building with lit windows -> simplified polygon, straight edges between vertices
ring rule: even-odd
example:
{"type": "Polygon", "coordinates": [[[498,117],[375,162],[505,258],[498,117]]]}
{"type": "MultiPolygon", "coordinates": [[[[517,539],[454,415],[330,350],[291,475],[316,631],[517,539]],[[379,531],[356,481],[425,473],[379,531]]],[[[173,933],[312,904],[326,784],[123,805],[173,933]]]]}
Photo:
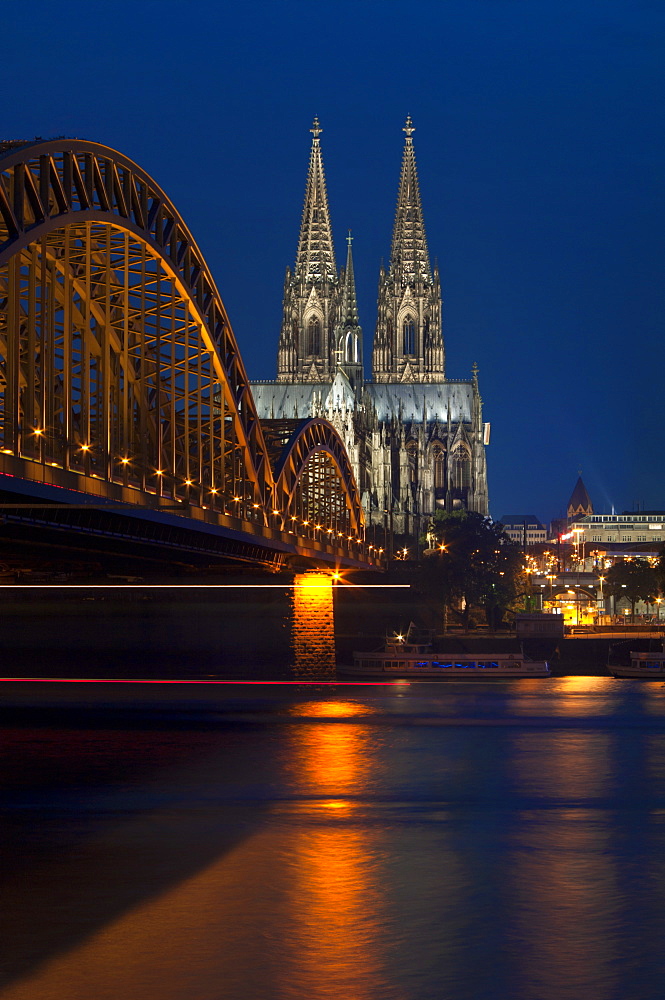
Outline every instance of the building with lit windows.
{"type": "Polygon", "coordinates": [[[590,514],[575,519],[571,522],[569,530],[578,536],[578,545],[584,545],[586,558],[594,550],[604,552],[607,558],[644,557],[658,554],[665,540],[665,511],[638,511],[619,514],[590,514]]]}
{"type": "Polygon", "coordinates": [[[499,521],[504,527],[505,533],[516,543],[525,550],[537,544],[546,542],[547,532],[543,524],[533,515],[515,514],[502,516],[499,521]]]}
{"type": "Polygon", "coordinates": [[[357,306],[351,235],[347,240],[346,265],[337,271],[320,144],[321,127],[315,118],[303,214],[294,269],[286,268],[276,381],[251,383],[261,422],[272,421],[283,430],[305,418],[322,415],[334,425],[346,444],[369,523],[411,540],[425,528],[424,519],[438,509],[464,508],[488,514],[488,498],[485,447],[489,442],[489,425],[483,422],[477,366],[469,379],[447,379],[441,313],[441,288],[438,268],[431,266],[425,232],[412,135],[415,129],[408,117],[389,265],[380,268],[377,316],[372,355],[372,379],[366,380],[363,373],[363,338],[357,306]]]}

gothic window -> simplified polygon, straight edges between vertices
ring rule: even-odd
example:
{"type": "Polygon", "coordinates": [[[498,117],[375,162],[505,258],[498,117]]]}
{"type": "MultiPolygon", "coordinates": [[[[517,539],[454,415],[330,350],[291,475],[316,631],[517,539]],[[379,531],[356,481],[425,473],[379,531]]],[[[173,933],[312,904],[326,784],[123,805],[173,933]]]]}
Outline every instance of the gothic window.
{"type": "Polygon", "coordinates": [[[386,325],[386,329],[387,339],[390,345],[391,343],[392,345],[393,327],[392,320],[388,318],[386,325]]]}
{"type": "Polygon", "coordinates": [[[418,479],[418,447],[416,442],[412,441],[407,444],[406,450],[408,458],[409,478],[410,483],[415,484],[418,479]]]}
{"type": "Polygon", "coordinates": [[[403,355],[415,355],[415,325],[412,317],[407,316],[403,324],[403,355]]]}
{"type": "Polygon", "coordinates": [[[443,449],[439,446],[434,448],[432,457],[433,471],[433,484],[435,489],[440,489],[445,488],[445,458],[443,449]]]}
{"type": "Polygon", "coordinates": [[[320,323],[317,317],[313,317],[309,320],[307,335],[307,354],[316,356],[320,355],[321,327],[320,323]]]}
{"type": "Polygon", "coordinates": [[[355,356],[355,339],[349,331],[346,338],[346,344],[345,359],[347,363],[352,363],[358,359],[355,356]]]}
{"type": "Polygon", "coordinates": [[[460,449],[455,453],[452,470],[453,488],[459,490],[469,489],[470,483],[470,461],[466,450],[460,449]]]}

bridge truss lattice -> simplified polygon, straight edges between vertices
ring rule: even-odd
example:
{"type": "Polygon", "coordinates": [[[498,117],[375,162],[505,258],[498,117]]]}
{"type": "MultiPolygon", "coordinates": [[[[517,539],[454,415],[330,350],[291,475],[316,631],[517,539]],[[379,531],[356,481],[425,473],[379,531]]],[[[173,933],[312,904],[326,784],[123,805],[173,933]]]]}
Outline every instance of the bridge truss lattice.
{"type": "Polygon", "coordinates": [[[163,499],[183,504],[183,513],[268,538],[284,538],[365,559],[364,521],[357,489],[341,439],[326,421],[308,421],[291,436],[274,463],[257,416],[244,367],[222,300],[202,255],[176,208],[147,173],[120,153],[100,145],[77,139],[0,146],[0,467],[31,478],[130,503],[159,506],[163,499]]]}

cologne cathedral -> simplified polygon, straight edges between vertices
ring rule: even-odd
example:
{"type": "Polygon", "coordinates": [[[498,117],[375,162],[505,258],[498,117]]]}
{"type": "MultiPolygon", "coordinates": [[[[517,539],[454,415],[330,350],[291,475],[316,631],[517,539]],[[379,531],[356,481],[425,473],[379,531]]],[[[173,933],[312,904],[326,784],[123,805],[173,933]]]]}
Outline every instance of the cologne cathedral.
{"type": "Polygon", "coordinates": [[[337,270],[320,143],[321,127],[315,118],[304,205],[295,266],[286,270],[276,382],[252,382],[252,390],[262,424],[283,434],[303,419],[319,415],[329,420],[344,439],[360,490],[368,524],[409,541],[418,536],[435,510],[463,508],[488,514],[488,499],[485,448],[489,440],[489,425],[483,423],[476,365],[470,379],[446,379],[441,317],[441,289],[438,268],[430,265],[416,166],[411,118],[407,119],[389,266],[379,271],[378,313],[373,345],[371,381],[364,377],[362,332],[358,314],[351,239],[348,235],[345,267],[337,270]]]}

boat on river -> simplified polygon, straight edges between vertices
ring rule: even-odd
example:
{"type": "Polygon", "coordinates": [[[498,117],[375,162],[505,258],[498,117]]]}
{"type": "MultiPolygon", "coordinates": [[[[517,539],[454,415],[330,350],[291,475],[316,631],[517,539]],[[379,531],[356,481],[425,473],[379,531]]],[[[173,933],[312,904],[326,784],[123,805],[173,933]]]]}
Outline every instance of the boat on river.
{"type": "Polygon", "coordinates": [[[447,653],[435,652],[430,641],[419,641],[411,637],[410,631],[405,635],[396,635],[388,639],[380,650],[372,652],[353,652],[353,666],[338,667],[338,674],[357,677],[376,677],[400,679],[455,679],[472,680],[506,679],[520,677],[550,677],[549,663],[544,660],[532,660],[522,652],[498,652],[490,650],[482,653],[447,653]]]}
{"type": "Polygon", "coordinates": [[[616,678],[632,678],[648,680],[661,678],[665,677],[665,642],[664,640],[659,651],[629,651],[629,664],[621,663],[608,663],[608,671],[616,678]]]}

